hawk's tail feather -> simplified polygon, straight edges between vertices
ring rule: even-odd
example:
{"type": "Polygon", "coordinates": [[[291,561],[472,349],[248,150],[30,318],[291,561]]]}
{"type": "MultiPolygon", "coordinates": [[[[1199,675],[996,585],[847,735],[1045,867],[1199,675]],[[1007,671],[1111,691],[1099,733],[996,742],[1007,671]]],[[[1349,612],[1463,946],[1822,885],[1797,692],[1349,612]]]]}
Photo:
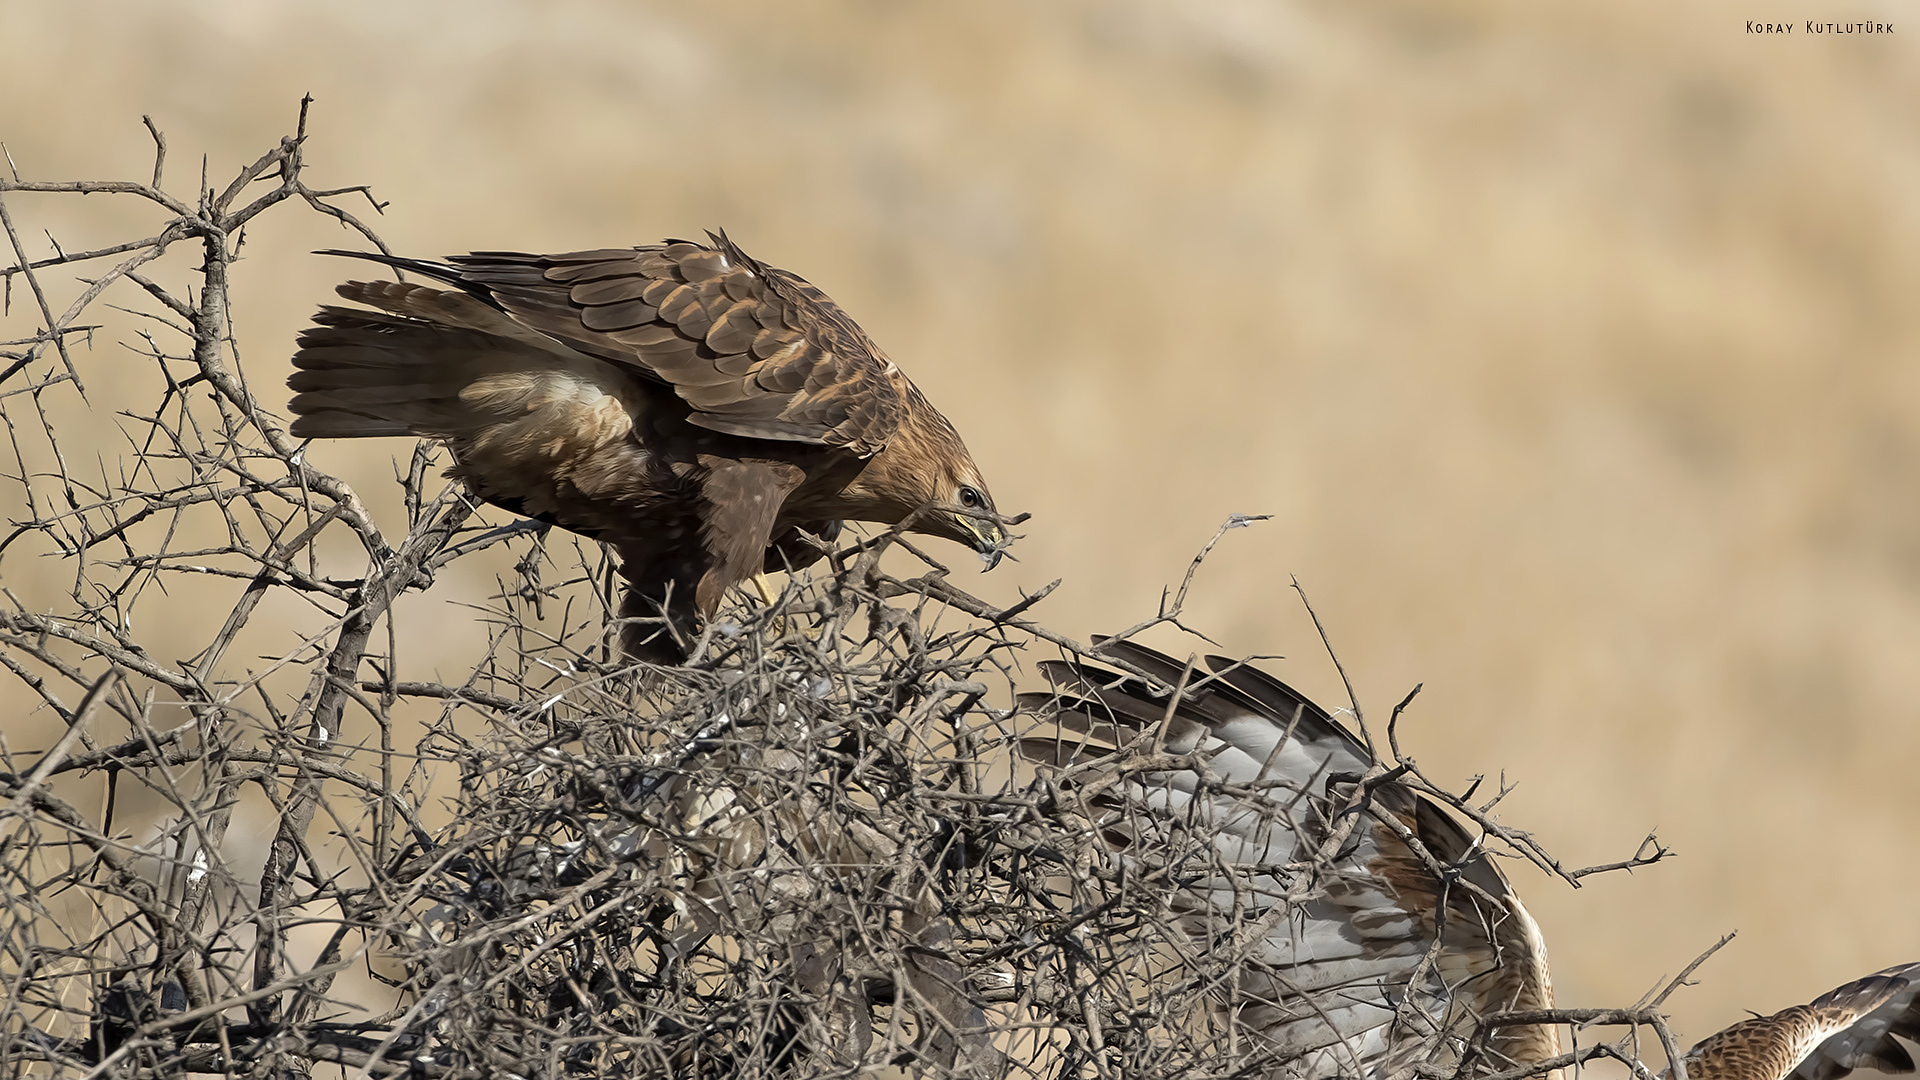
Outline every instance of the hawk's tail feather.
{"type": "Polygon", "coordinates": [[[290,430],[297,437],[449,436],[501,421],[496,409],[487,408],[485,382],[502,379],[525,383],[531,371],[557,366],[554,358],[488,332],[387,313],[329,306],[322,309],[314,325],[300,335],[289,387],[296,392],[289,405],[297,416],[290,430]]]}

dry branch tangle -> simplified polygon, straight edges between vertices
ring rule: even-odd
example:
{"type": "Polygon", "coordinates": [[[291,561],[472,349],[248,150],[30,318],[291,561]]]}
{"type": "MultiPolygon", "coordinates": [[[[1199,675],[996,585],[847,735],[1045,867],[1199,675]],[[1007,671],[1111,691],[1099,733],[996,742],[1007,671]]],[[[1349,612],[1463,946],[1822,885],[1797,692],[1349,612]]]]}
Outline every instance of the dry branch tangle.
{"type": "MultiPolygon", "coordinates": [[[[773,608],[727,607],[695,666],[642,674],[612,660],[608,565],[598,551],[516,523],[481,523],[424,446],[398,481],[406,531],[385,533],[352,487],[320,469],[248,391],[226,311],[241,226],[283,202],[309,206],[379,241],[326,191],[303,181],[302,125],[220,189],[170,194],[158,130],[152,182],[0,182],[0,202],[28,326],[0,346],[0,406],[19,516],[0,545],[0,662],[53,724],[44,754],[10,726],[0,782],[4,931],[0,936],[0,1072],[164,1077],[202,1070],[296,1075],[330,1062],[382,1076],[821,1076],[892,1067],[917,1075],[1153,1077],[1297,1069],[1216,1016],[1264,946],[1257,917],[1194,937],[1193,873],[1234,875],[1237,899],[1281,886],[1282,915],[1335,901],[1352,881],[1330,872],[1362,817],[1335,820],[1304,867],[1236,867],[1162,805],[1125,799],[1135,783],[1015,771],[1009,747],[1044,723],[1005,709],[1022,653],[1087,658],[1135,674],[1149,697],[1200,677],[1113,647],[1099,652],[1032,619],[1036,597],[1003,612],[956,589],[901,536],[881,535],[836,554],[829,574],[790,583],[773,608]],[[489,630],[487,651],[451,682],[412,669],[390,607],[455,559],[484,560],[503,550],[497,593],[474,614],[489,630]],[[127,413],[125,442],[76,441],[90,382],[74,340],[110,322],[105,303],[145,304],[138,350],[150,395],[127,413]],[[158,219],[136,240],[31,259],[16,200],[90,194],[144,201],[158,219]],[[1112,850],[1113,829],[1156,839],[1151,852],[1112,850]],[[888,549],[921,559],[912,579],[882,568],[888,549]],[[273,823],[270,847],[245,841],[254,822],[273,823]],[[291,630],[267,617],[275,608],[302,613],[291,630]],[[1108,832],[1084,827],[1099,798],[1108,832]],[[193,625],[191,641],[153,627],[193,625]]],[[[1433,987],[1448,958],[1421,950],[1405,1022],[1425,1032],[1414,1073],[1453,1060],[1480,1073],[1499,1069],[1524,1032],[1457,1030],[1458,1001],[1433,987]]],[[[1418,799],[1439,799],[1489,837],[1558,872],[1539,845],[1426,782],[1396,748],[1392,769],[1364,757],[1350,788],[1414,814],[1377,816],[1376,846],[1426,827],[1418,799]]],[[[1135,777],[1209,768],[1190,748],[1163,741],[1128,766],[1135,777]]],[[[1499,885],[1464,872],[1447,910],[1480,913],[1505,902],[1499,885]]],[[[1448,873],[1447,851],[1409,844],[1404,874],[1448,873]]],[[[1157,615],[1131,632],[1177,621],[1199,560],[1157,615]]],[[[1241,784],[1214,794],[1258,813],[1275,790],[1241,784]]],[[[1626,1041],[1587,1051],[1634,1056],[1626,1041]]]]}

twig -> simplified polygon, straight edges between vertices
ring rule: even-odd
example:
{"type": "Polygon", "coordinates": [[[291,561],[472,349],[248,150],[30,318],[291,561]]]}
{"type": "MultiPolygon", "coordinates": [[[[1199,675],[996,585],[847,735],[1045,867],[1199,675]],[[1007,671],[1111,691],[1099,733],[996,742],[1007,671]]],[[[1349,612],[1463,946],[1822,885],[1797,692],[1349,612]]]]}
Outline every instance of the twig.
{"type": "Polygon", "coordinates": [[[1297,578],[1292,578],[1291,584],[1308,612],[1325,649],[1342,681],[1348,700],[1350,710],[1360,731],[1361,737],[1371,752],[1375,752],[1375,745],[1367,726],[1353,686],[1334,648],[1318,615],[1297,578]]]}

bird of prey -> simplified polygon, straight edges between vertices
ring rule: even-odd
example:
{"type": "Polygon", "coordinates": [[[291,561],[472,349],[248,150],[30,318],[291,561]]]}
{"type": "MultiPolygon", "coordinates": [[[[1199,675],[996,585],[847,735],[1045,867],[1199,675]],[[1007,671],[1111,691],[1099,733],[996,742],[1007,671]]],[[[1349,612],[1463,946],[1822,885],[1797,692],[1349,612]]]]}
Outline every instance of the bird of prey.
{"type": "Polygon", "coordinates": [[[325,305],[298,339],[291,405],[295,437],[424,436],[444,441],[455,460],[451,471],[486,501],[612,545],[629,586],[620,611],[628,655],[675,663],[729,588],[762,572],[807,565],[848,519],[899,525],[973,546],[991,568],[1008,540],[983,477],[954,427],[840,307],[801,277],[754,260],[721,233],[704,244],[686,241],[548,255],[486,251],[433,262],[369,253],[330,251],[413,272],[443,285],[351,281],[336,291],[366,308],[325,305]]]}
{"type": "MultiPolygon", "coordinates": [[[[1482,1016],[1553,1007],[1546,948],[1537,925],[1476,835],[1442,805],[1386,774],[1365,779],[1377,760],[1366,744],[1294,689],[1249,664],[1209,656],[1199,672],[1139,644],[1109,640],[1095,650],[1176,686],[1186,674],[1191,686],[1175,706],[1141,680],[1088,663],[1044,662],[1052,692],[1022,695],[1022,706],[1049,724],[1020,742],[1022,756],[1053,768],[1059,790],[1078,793],[1092,826],[1142,880],[1163,869],[1173,893],[1166,898],[1193,957],[1230,950],[1237,961],[1198,1022],[1228,1033],[1218,1038],[1251,1065],[1237,1076],[1379,1078],[1414,1076],[1416,1066],[1456,1070],[1482,1016]]],[[[1837,988],[1810,1003],[1737,1024],[1695,1045],[1683,1058],[1689,1080],[1835,1080],[1857,1068],[1911,1073],[1914,1063],[1897,1037],[1920,1039],[1919,962],[1887,969],[1837,988]]],[[[1485,1073],[1543,1062],[1561,1053],[1556,1027],[1523,1025],[1493,1028],[1469,1071],[1485,1073]]],[[[1167,984],[1200,985],[1209,975],[1176,958],[1165,967],[1167,984]]]]}

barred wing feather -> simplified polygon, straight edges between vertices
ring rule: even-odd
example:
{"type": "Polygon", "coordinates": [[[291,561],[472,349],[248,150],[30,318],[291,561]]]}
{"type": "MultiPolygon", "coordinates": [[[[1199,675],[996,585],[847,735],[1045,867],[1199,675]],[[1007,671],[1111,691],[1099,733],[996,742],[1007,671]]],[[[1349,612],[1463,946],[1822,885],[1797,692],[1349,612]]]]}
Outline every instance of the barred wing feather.
{"type": "MultiPolygon", "coordinates": [[[[1448,811],[1398,783],[1379,783],[1358,799],[1374,755],[1333,717],[1279,680],[1250,666],[1213,656],[1201,672],[1132,643],[1106,642],[1101,650],[1172,685],[1186,677],[1188,689],[1172,708],[1143,681],[1084,663],[1052,662],[1041,665],[1055,691],[1024,696],[1023,705],[1052,722],[1051,734],[1022,741],[1024,756],[1057,769],[1062,789],[1081,791],[1094,825],[1114,850],[1142,871],[1164,870],[1189,948],[1165,977],[1202,977],[1218,963],[1232,965],[1202,1022],[1224,1027],[1276,1076],[1390,1076],[1421,1062],[1450,1064],[1481,1014],[1552,1005],[1545,953],[1537,928],[1488,854],[1448,811]],[[1450,873],[1437,875],[1420,848],[1450,873]]],[[[1494,1060],[1537,1061],[1558,1051],[1551,1028],[1507,1028],[1493,1041],[1494,1060]]]]}

